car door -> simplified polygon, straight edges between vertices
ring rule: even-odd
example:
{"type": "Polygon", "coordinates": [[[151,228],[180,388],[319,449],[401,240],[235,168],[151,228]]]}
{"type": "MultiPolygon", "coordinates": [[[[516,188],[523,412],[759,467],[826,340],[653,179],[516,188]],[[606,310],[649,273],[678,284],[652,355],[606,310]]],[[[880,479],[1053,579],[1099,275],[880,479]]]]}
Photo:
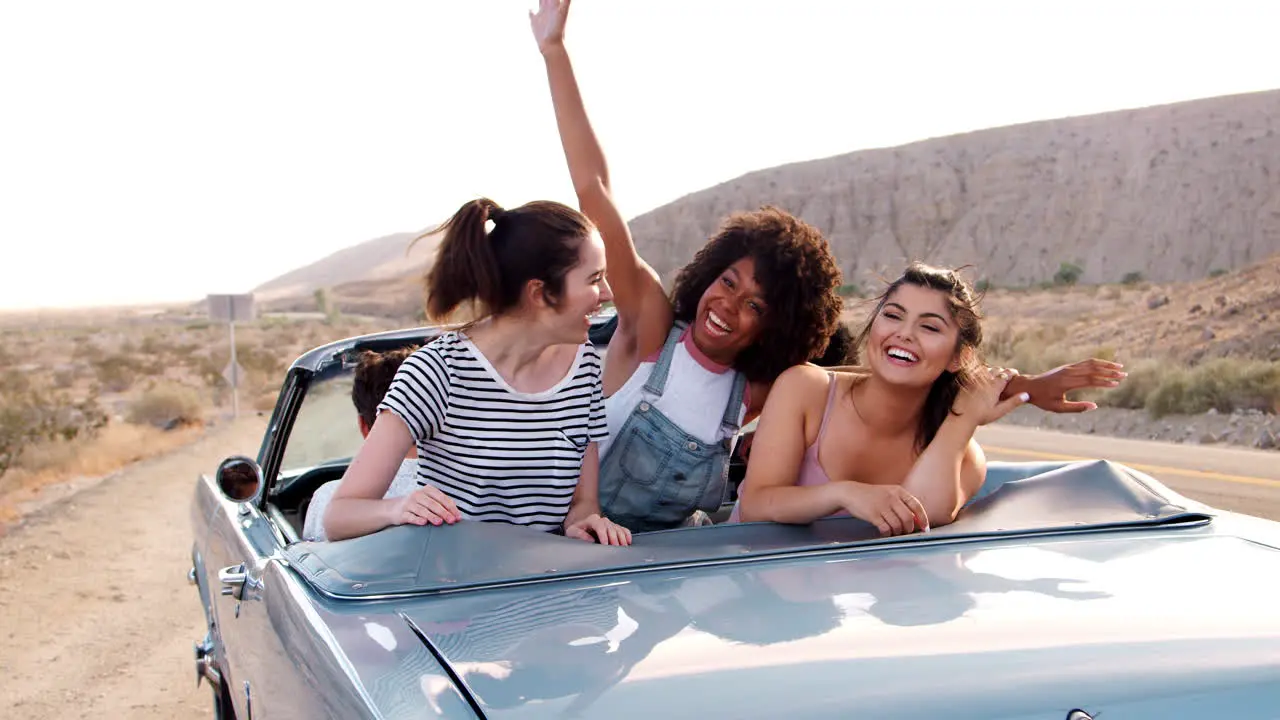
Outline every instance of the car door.
{"type": "Polygon", "coordinates": [[[291,599],[271,597],[265,590],[265,576],[269,563],[278,563],[279,540],[265,517],[252,503],[232,501],[221,495],[210,523],[204,559],[214,619],[222,646],[223,672],[239,720],[250,720],[254,717],[291,717],[288,705],[279,702],[279,675],[289,674],[290,660],[284,653],[269,617],[269,603],[291,599]]]}
{"type": "Polygon", "coordinates": [[[208,514],[202,560],[225,678],[238,720],[250,720],[255,717],[285,718],[315,717],[314,694],[302,676],[302,667],[286,650],[286,641],[297,631],[297,618],[302,614],[293,577],[280,558],[285,539],[263,511],[268,478],[278,464],[282,442],[305,387],[305,377],[292,373],[285,383],[258,455],[263,471],[251,459],[241,458],[258,476],[255,494],[238,501],[221,488],[219,477],[201,482],[200,495],[208,514]]]}

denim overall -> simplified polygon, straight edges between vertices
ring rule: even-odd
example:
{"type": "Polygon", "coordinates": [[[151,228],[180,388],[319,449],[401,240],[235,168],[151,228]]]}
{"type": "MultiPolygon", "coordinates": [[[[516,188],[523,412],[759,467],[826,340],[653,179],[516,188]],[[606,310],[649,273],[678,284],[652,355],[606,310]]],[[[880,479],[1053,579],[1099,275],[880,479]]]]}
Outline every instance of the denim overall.
{"type": "Polygon", "coordinates": [[[678,527],[697,510],[714,513],[728,498],[728,476],[731,442],[739,427],[738,420],[746,386],[746,377],[736,370],[733,388],[721,422],[726,437],[718,442],[708,444],[688,434],[653,405],[664,391],[674,353],[686,323],[676,323],[671,329],[658,359],[643,387],[640,400],[620,429],[600,467],[599,494],[602,514],[637,533],[678,527]]]}

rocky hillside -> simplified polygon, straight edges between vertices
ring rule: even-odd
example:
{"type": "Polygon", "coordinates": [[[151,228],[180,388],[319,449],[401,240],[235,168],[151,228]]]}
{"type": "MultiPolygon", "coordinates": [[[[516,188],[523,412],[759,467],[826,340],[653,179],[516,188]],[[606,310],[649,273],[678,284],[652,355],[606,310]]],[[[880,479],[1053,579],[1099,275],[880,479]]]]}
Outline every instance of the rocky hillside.
{"type": "Polygon", "coordinates": [[[1117,282],[1134,271],[1155,282],[1197,279],[1213,272],[1250,265],[1280,251],[1280,90],[998,128],[761,170],[693,194],[633,219],[632,229],[642,253],[668,281],[730,212],[772,203],[798,214],[828,234],[849,283],[864,285],[914,259],[949,265],[972,264],[994,285],[1021,286],[1050,280],[1064,262],[1083,268],[1082,283],[1117,282]]]}
{"type": "Polygon", "coordinates": [[[406,233],[393,234],[364,242],[344,249],[264,283],[252,291],[260,302],[299,300],[308,299],[315,290],[322,288],[333,289],[350,283],[383,282],[415,274],[420,275],[432,258],[439,239],[438,235],[425,237],[409,246],[418,233],[406,233]]]}

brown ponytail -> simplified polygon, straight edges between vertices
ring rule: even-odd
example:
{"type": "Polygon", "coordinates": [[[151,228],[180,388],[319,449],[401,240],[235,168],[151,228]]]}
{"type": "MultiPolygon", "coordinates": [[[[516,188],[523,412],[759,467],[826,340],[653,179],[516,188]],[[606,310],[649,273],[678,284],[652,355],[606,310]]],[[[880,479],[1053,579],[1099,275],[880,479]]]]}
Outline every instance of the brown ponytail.
{"type": "Polygon", "coordinates": [[[477,303],[475,318],[507,312],[519,304],[523,290],[530,280],[540,280],[544,285],[544,295],[553,306],[563,289],[564,276],[578,262],[578,246],[591,233],[592,225],[579,211],[557,202],[535,201],[507,211],[491,199],[481,198],[466,203],[445,223],[419,237],[445,232],[434,262],[425,279],[427,317],[437,322],[448,318],[459,306],[469,302],[477,303]],[[485,228],[490,221],[493,229],[485,228]]]}
{"type": "Polygon", "coordinates": [[[445,235],[437,250],[437,257],[426,278],[426,307],[428,317],[434,320],[446,318],[463,303],[475,299],[491,307],[499,281],[497,262],[490,244],[485,225],[496,211],[500,214],[502,209],[491,199],[483,198],[467,202],[446,222],[428,234],[433,234],[443,231],[445,235]]]}

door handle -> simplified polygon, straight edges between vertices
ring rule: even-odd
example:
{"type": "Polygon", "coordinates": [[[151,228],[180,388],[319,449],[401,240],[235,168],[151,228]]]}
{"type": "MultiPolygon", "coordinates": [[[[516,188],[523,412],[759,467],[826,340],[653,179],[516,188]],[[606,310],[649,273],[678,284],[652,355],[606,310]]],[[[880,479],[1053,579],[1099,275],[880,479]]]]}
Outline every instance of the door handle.
{"type": "Polygon", "coordinates": [[[255,590],[262,588],[262,582],[254,578],[246,571],[244,564],[240,564],[223,568],[217,573],[221,587],[221,595],[233,597],[237,600],[244,600],[246,589],[255,590]]]}

